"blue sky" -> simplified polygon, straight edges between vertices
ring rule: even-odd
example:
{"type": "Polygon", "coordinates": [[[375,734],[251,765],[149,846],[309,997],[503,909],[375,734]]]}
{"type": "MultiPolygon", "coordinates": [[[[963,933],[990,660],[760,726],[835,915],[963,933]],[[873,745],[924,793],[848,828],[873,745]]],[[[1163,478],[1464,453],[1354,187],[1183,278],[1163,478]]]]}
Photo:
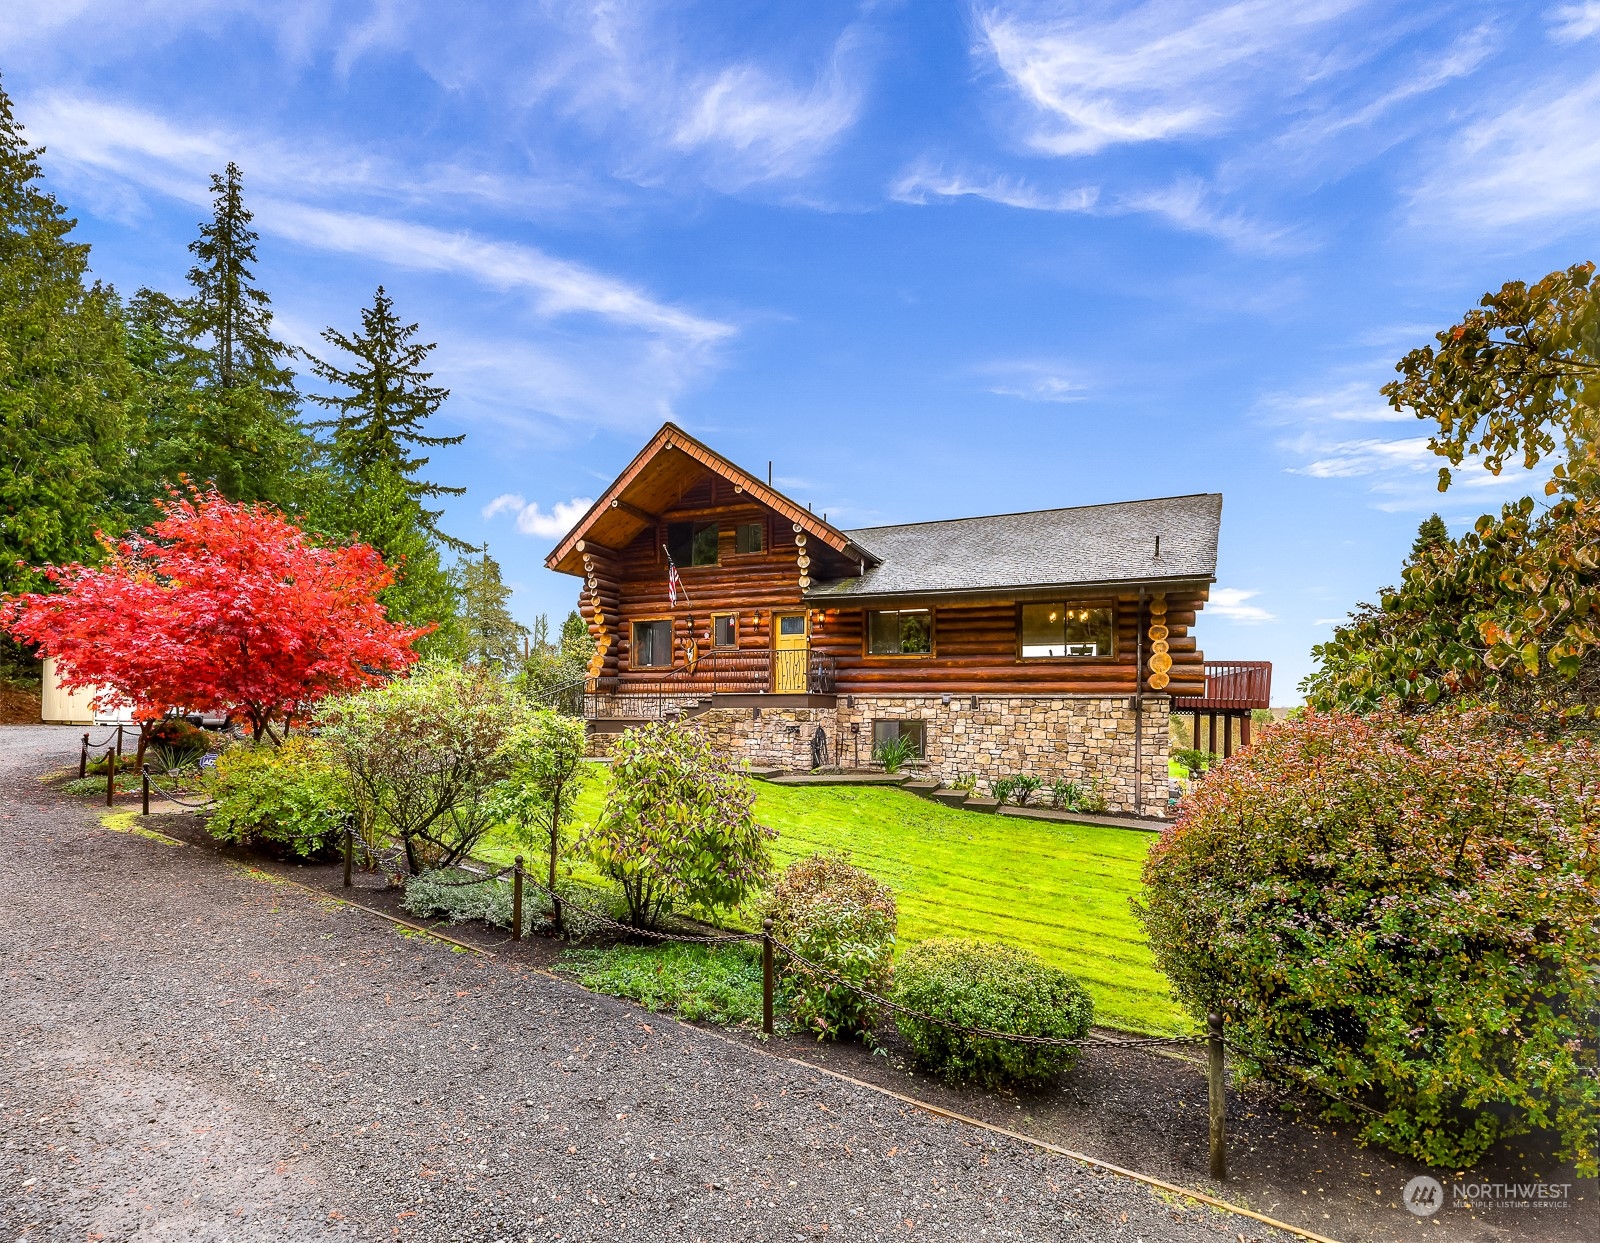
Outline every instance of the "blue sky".
{"type": "Polygon", "coordinates": [[[448,511],[448,528],[501,558],[523,619],[572,607],[576,582],[544,572],[541,557],[582,507],[669,416],[726,453],[848,527],[1217,489],[1226,495],[1219,583],[1200,628],[1208,656],[1276,661],[1275,700],[1289,702],[1330,622],[1392,580],[1419,521],[1437,507],[1457,531],[1529,482],[1475,475],[1438,497],[1421,424],[1392,416],[1377,393],[1397,359],[1498,284],[1591,258],[1600,217],[1600,4],[1374,3],[1334,0],[1102,5],[1061,3],[535,4],[10,0],[0,8],[0,74],[105,280],[177,290],[212,172],[236,159],[262,235],[259,270],[286,339],[313,349],[323,325],[350,328],[379,281],[438,348],[437,377],[454,391],[436,430],[469,438],[435,457],[434,477],[469,489],[448,511]]]}

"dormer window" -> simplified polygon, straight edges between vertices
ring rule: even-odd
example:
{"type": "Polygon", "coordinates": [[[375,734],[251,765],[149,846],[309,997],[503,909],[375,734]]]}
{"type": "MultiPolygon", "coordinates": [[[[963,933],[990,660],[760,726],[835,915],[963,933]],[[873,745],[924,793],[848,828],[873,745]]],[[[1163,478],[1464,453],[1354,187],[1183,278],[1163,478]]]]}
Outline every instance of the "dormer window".
{"type": "Polygon", "coordinates": [[[699,566],[716,566],[719,562],[718,548],[719,529],[716,523],[670,523],[667,528],[667,549],[672,562],[680,568],[699,566]]]}
{"type": "Polygon", "coordinates": [[[739,554],[758,554],[765,551],[765,524],[760,522],[738,524],[736,530],[735,551],[739,554]]]}

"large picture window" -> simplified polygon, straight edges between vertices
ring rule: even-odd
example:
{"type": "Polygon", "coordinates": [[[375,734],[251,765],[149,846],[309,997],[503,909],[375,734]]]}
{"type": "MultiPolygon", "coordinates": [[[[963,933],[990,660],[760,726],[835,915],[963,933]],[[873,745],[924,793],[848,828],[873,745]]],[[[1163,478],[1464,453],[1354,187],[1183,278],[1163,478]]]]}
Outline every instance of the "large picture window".
{"type": "Polygon", "coordinates": [[[869,612],[868,617],[868,653],[872,655],[924,655],[932,653],[932,614],[929,609],[869,612]]]}
{"type": "Polygon", "coordinates": [[[1023,604],[1021,622],[1021,656],[1025,658],[1085,658],[1113,656],[1114,609],[1070,605],[1064,602],[1023,604]]]}
{"type": "Polygon", "coordinates": [[[632,669],[670,667],[673,663],[672,640],[672,622],[665,620],[635,622],[632,627],[633,641],[630,661],[632,669]]]}
{"type": "Polygon", "coordinates": [[[719,563],[718,545],[719,531],[717,524],[683,523],[670,523],[667,528],[667,549],[673,563],[680,568],[696,566],[713,566],[719,563]]]}

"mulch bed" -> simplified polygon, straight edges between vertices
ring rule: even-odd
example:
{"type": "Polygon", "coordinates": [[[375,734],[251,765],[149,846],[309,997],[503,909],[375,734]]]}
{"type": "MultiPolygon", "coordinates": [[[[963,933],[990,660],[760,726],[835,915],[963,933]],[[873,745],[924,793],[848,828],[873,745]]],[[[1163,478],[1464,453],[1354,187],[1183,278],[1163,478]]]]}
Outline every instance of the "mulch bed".
{"type": "MultiPolygon", "coordinates": [[[[1535,1237],[1550,1243],[1588,1243],[1597,1181],[1576,1179],[1571,1167],[1553,1160],[1551,1136],[1531,1136],[1496,1148],[1474,1170],[1438,1171],[1354,1141],[1352,1126],[1318,1122],[1316,1101],[1260,1082],[1229,1090],[1229,1182],[1220,1188],[1207,1178],[1208,1114],[1203,1049],[1091,1049],[1059,1083],[1043,1091],[997,1094],[948,1086],[919,1072],[892,1028],[878,1054],[858,1044],[823,1044],[801,1033],[763,1041],[754,1029],[718,1030],[772,1055],[794,1058],[1123,1167],[1212,1194],[1335,1239],[1386,1241],[1412,1237],[1421,1226],[1444,1224],[1451,1239],[1490,1242],[1535,1237]],[[1400,1193],[1410,1178],[1425,1172],[1450,1183],[1564,1182],[1573,1184],[1569,1206],[1488,1211],[1449,1207],[1427,1222],[1403,1210],[1400,1193]]],[[[196,847],[443,933],[511,961],[545,970],[554,970],[568,945],[555,937],[533,935],[518,944],[502,928],[419,919],[401,907],[401,893],[375,874],[356,872],[353,889],[343,889],[341,861],[294,863],[220,845],[209,837],[199,814],[152,815],[148,826],[196,847]]],[[[586,937],[585,948],[616,943],[615,933],[586,937]]]]}

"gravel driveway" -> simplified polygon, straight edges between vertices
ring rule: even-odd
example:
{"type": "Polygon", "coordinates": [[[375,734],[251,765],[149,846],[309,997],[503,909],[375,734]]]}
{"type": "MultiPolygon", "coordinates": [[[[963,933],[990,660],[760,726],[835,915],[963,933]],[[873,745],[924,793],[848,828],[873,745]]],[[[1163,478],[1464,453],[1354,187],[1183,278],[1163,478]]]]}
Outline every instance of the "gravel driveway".
{"type": "Polygon", "coordinates": [[[1171,1204],[1139,1185],[933,1116],[774,1058],[515,966],[406,936],[374,918],[247,875],[191,850],[100,829],[98,810],[40,787],[38,773],[76,758],[76,732],[42,727],[0,728],[0,840],[8,870],[0,887],[5,1043],[0,1065],[0,1225],[6,1240],[550,1239],[1254,1239],[1263,1231],[1244,1219],[1171,1204]]]}

